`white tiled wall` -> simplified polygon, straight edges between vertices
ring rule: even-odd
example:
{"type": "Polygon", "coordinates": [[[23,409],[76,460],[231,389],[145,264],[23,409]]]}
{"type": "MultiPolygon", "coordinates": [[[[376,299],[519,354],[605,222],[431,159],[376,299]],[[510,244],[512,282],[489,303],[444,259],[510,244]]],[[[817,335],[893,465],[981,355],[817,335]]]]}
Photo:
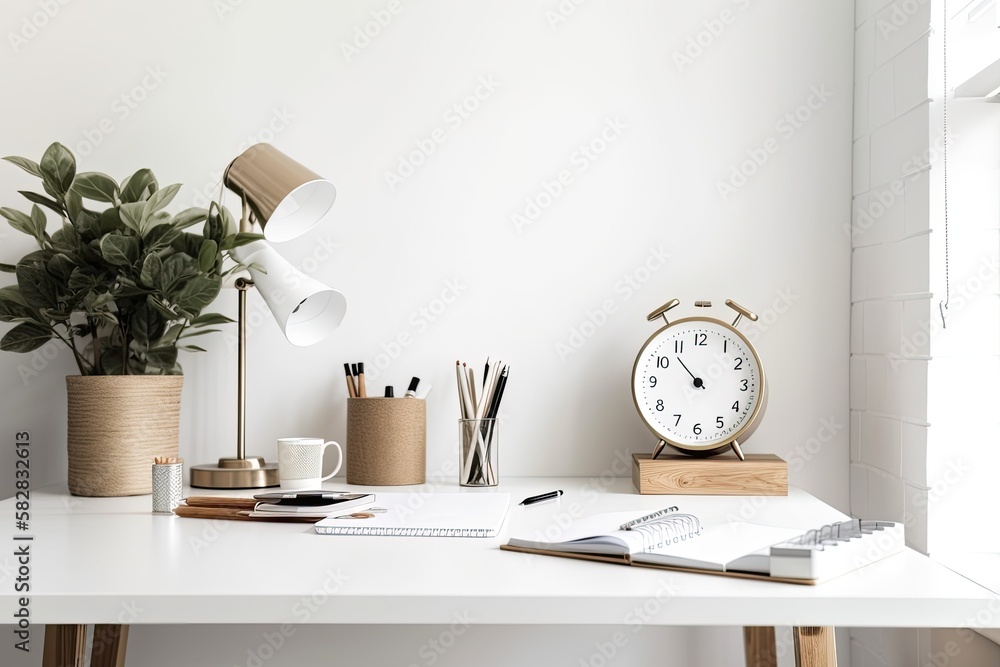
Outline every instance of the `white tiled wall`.
{"type": "MultiPolygon", "coordinates": [[[[945,461],[942,430],[948,408],[940,398],[969,361],[962,358],[964,339],[953,343],[938,330],[937,311],[941,288],[937,264],[941,252],[940,201],[935,199],[941,187],[940,80],[941,44],[931,27],[942,10],[940,0],[856,0],[853,204],[852,208],[851,413],[850,459],[851,513],[859,517],[905,520],[908,545],[926,553],[933,541],[935,512],[942,511],[934,485],[951,459],[945,461]]],[[[946,665],[1000,665],[1000,647],[969,630],[867,629],[851,629],[851,666],[856,667],[946,665]]],[[[981,337],[1000,340],[996,298],[966,308],[967,331],[978,331],[981,337]]],[[[964,250],[1000,247],[988,228],[975,240],[962,244],[964,250]]],[[[988,170],[979,187],[997,189],[998,175],[988,170]]],[[[975,265],[979,260],[966,261],[952,258],[953,266],[975,265]]],[[[1000,401],[998,396],[979,394],[983,401],[1000,401]]],[[[977,177],[971,176],[960,187],[971,188],[977,177]]],[[[989,373],[1000,372],[988,358],[989,373]]],[[[982,289],[996,295],[995,284],[982,289]]]]}

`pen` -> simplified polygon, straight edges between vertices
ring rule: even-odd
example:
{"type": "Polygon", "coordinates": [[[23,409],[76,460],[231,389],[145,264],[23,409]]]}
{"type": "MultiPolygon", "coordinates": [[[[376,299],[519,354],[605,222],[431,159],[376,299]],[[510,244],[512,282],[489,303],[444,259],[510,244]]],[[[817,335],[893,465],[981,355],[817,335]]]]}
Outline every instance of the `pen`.
{"type": "Polygon", "coordinates": [[[523,500],[519,505],[530,505],[549,500],[558,498],[565,493],[561,490],[557,490],[552,492],[546,493],[540,495],[529,497],[523,500]]]}
{"type": "Polygon", "coordinates": [[[344,367],[349,397],[357,397],[357,396],[353,379],[350,366],[348,363],[344,363],[344,367]]]}
{"type": "Polygon", "coordinates": [[[358,362],[358,392],[360,397],[367,397],[363,362],[358,362]]]}
{"type": "Polygon", "coordinates": [[[384,395],[385,398],[393,398],[394,396],[394,390],[393,386],[388,386],[388,384],[385,388],[384,395]]]}
{"type": "Polygon", "coordinates": [[[416,389],[419,384],[420,380],[416,377],[412,377],[410,383],[406,392],[405,393],[405,397],[410,398],[414,398],[416,395],[416,389]]]}

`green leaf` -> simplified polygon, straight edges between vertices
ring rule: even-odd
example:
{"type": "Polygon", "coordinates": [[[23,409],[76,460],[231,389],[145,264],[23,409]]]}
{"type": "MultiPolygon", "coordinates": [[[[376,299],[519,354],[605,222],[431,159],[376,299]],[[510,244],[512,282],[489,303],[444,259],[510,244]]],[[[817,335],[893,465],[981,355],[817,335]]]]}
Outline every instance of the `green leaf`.
{"type": "Polygon", "coordinates": [[[101,240],[100,245],[101,252],[105,260],[114,265],[119,266],[131,266],[139,260],[140,244],[138,237],[132,237],[115,234],[109,234],[101,240]]]}
{"type": "Polygon", "coordinates": [[[119,186],[111,177],[99,172],[85,172],[77,174],[73,182],[72,189],[80,195],[91,200],[116,204],[118,199],[119,186]]]}
{"type": "Polygon", "coordinates": [[[169,319],[178,319],[179,315],[171,310],[159,299],[151,294],[147,296],[147,304],[154,308],[158,312],[165,317],[169,319]]]}
{"type": "Polygon", "coordinates": [[[161,258],[155,254],[148,254],[144,259],[140,274],[140,283],[149,288],[158,288],[161,284],[161,277],[163,268],[161,258]]]}
{"type": "Polygon", "coordinates": [[[190,321],[190,325],[194,327],[203,326],[228,324],[236,321],[219,313],[204,313],[190,321]]]}
{"type": "Polygon", "coordinates": [[[159,211],[144,219],[141,233],[146,234],[150,230],[160,226],[165,226],[171,218],[171,215],[165,211],[159,211]]]}
{"type": "Polygon", "coordinates": [[[166,322],[163,315],[145,303],[134,310],[130,321],[131,325],[131,332],[135,340],[143,346],[148,348],[151,342],[158,340],[164,333],[166,326],[166,322]]]}
{"type": "Polygon", "coordinates": [[[37,265],[32,261],[26,262],[22,259],[16,269],[16,274],[20,293],[27,305],[36,310],[47,308],[58,310],[58,290],[55,279],[46,272],[42,266],[37,265]]]}
{"type": "Polygon", "coordinates": [[[71,190],[62,198],[65,204],[66,214],[74,224],[85,211],[83,205],[82,198],[78,192],[71,190]]]}
{"type": "Polygon", "coordinates": [[[197,276],[186,282],[175,300],[181,308],[192,313],[197,313],[215,300],[221,290],[221,280],[197,276]]]}
{"type": "Polygon", "coordinates": [[[65,214],[59,203],[54,200],[34,192],[26,191],[18,191],[20,194],[33,203],[43,205],[59,215],[64,216],[65,214]]]}
{"type": "Polygon", "coordinates": [[[99,292],[91,291],[87,293],[82,302],[82,306],[85,312],[92,315],[94,314],[105,313],[110,310],[106,307],[110,304],[114,304],[114,296],[108,292],[99,292]]]}
{"type": "Polygon", "coordinates": [[[31,219],[33,227],[33,234],[40,243],[45,239],[47,220],[45,214],[37,205],[33,205],[31,211],[31,219]]]}
{"type": "Polygon", "coordinates": [[[176,349],[192,352],[207,352],[204,348],[194,345],[184,345],[179,347],[176,349]]]}
{"type": "Polygon", "coordinates": [[[0,215],[7,219],[11,227],[28,235],[35,236],[34,228],[34,224],[29,216],[19,211],[5,207],[0,207],[0,215]]]}
{"type": "Polygon", "coordinates": [[[0,288],[0,303],[9,303],[19,305],[25,307],[28,305],[23,296],[20,292],[18,286],[10,285],[0,288]]]}
{"type": "Polygon", "coordinates": [[[0,350],[25,353],[38,349],[53,337],[53,331],[49,328],[34,322],[24,322],[11,329],[0,341],[0,350]]]}
{"type": "Polygon", "coordinates": [[[62,253],[55,253],[48,261],[46,265],[46,269],[49,274],[55,277],[64,284],[68,284],[70,277],[77,266],[70,257],[62,253]]]}
{"type": "Polygon", "coordinates": [[[218,244],[212,240],[205,240],[202,244],[198,258],[199,266],[202,272],[207,273],[211,272],[214,268],[219,258],[219,253],[218,244]]]}
{"type": "Polygon", "coordinates": [[[28,173],[42,179],[43,176],[38,164],[31,160],[22,157],[12,156],[7,156],[2,158],[4,160],[16,165],[28,173]]]}
{"type": "Polygon", "coordinates": [[[35,314],[27,305],[16,286],[6,286],[0,289],[0,321],[7,322],[26,320],[36,320],[35,314]]]}
{"type": "Polygon", "coordinates": [[[223,236],[226,237],[236,234],[238,230],[234,219],[231,213],[226,207],[220,206],[220,212],[223,225],[223,236]]]}
{"type": "Polygon", "coordinates": [[[222,330],[216,329],[201,329],[194,331],[188,331],[178,337],[181,339],[186,339],[192,337],[212,333],[219,332],[222,330]]]}
{"type": "Polygon", "coordinates": [[[55,251],[75,256],[81,250],[81,238],[75,227],[65,222],[61,228],[52,234],[52,244],[55,251]]]}
{"type": "Polygon", "coordinates": [[[105,375],[124,375],[124,368],[122,364],[122,353],[120,347],[113,346],[109,347],[103,347],[103,339],[102,344],[103,351],[101,355],[101,365],[105,375]]]}
{"type": "Polygon", "coordinates": [[[3,263],[0,263],[0,272],[9,273],[13,273],[16,271],[16,267],[17,266],[3,263]]]}
{"type": "Polygon", "coordinates": [[[199,266],[196,260],[191,256],[183,252],[177,252],[162,262],[162,272],[160,277],[159,286],[165,293],[169,293],[173,291],[175,287],[189,277],[196,276],[200,273],[199,266]]]}
{"type": "Polygon", "coordinates": [[[146,211],[143,215],[146,217],[167,206],[176,195],[181,187],[181,184],[172,184],[158,190],[153,193],[145,203],[146,211]]]}
{"type": "Polygon", "coordinates": [[[76,165],[74,155],[64,146],[57,142],[50,145],[43,155],[39,166],[44,183],[56,193],[61,196],[66,194],[72,185],[76,171],[76,165]]]}
{"type": "Polygon", "coordinates": [[[230,250],[237,247],[243,246],[256,241],[265,239],[264,235],[258,233],[246,232],[241,232],[234,235],[230,235],[223,239],[221,246],[221,250],[230,250]]]}
{"type": "Polygon", "coordinates": [[[144,215],[145,207],[145,202],[124,203],[119,207],[119,211],[121,219],[124,224],[138,233],[142,230],[142,226],[145,219],[144,215]]]}
{"type": "Polygon", "coordinates": [[[152,253],[167,247],[182,233],[170,224],[163,224],[155,226],[149,228],[143,236],[143,239],[146,247],[146,251],[152,253]]]}
{"type": "Polygon", "coordinates": [[[158,190],[158,185],[156,179],[151,170],[143,168],[139,170],[123,182],[120,189],[120,198],[123,203],[143,202],[151,196],[154,192],[158,190]]]}
{"type": "Polygon", "coordinates": [[[204,208],[192,207],[184,210],[175,215],[170,223],[173,228],[180,230],[190,227],[203,222],[208,218],[208,211],[204,208]]]}
{"type": "Polygon", "coordinates": [[[178,351],[176,347],[171,346],[163,347],[150,349],[146,354],[147,363],[160,369],[169,370],[176,364],[178,351]]]}

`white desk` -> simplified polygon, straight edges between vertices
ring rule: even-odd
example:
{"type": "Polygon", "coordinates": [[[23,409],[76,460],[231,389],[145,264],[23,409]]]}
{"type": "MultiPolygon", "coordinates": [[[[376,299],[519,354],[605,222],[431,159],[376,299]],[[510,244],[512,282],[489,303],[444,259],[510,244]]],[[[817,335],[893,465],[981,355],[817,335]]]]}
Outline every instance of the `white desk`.
{"type": "MultiPolygon", "coordinates": [[[[753,521],[797,523],[806,515],[816,524],[842,519],[842,514],[794,487],[788,497],[748,498],[638,496],[628,480],[527,478],[505,480],[498,489],[510,493],[513,507],[500,537],[492,539],[348,537],[322,536],[303,524],[229,522],[151,515],[149,496],[104,499],[70,497],[63,485],[33,491],[30,531],[14,531],[13,500],[0,502],[0,517],[8,540],[0,553],[11,554],[14,536],[31,535],[32,624],[316,623],[449,624],[461,612],[483,624],[626,624],[640,622],[657,625],[952,627],[977,625],[977,614],[985,608],[1000,610],[995,594],[910,550],[824,585],[802,586],[635,568],[499,551],[509,534],[556,528],[576,513],[631,509],[639,513],[672,504],[696,503],[721,517],[753,513],[753,521]],[[558,488],[567,491],[562,500],[524,508],[515,505],[526,496],[558,488]]],[[[10,620],[18,603],[10,581],[0,593],[0,613],[10,620]]],[[[244,495],[248,493],[194,491],[190,495],[244,495]]],[[[458,491],[458,486],[438,485],[437,491],[458,491]]],[[[1000,614],[990,613],[991,621],[1000,626],[1000,614]]]]}

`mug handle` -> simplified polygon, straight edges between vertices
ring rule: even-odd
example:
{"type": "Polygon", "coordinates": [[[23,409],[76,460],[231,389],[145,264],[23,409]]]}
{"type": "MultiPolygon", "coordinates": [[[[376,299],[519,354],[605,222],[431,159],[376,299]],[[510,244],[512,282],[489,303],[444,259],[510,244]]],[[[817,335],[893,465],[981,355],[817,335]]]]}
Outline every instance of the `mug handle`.
{"type": "Polygon", "coordinates": [[[328,441],[323,444],[321,459],[325,458],[325,449],[331,445],[335,446],[338,452],[338,463],[332,472],[328,475],[322,477],[320,481],[324,481],[328,480],[337,474],[341,468],[344,460],[343,451],[339,443],[332,441],[328,441]]]}

